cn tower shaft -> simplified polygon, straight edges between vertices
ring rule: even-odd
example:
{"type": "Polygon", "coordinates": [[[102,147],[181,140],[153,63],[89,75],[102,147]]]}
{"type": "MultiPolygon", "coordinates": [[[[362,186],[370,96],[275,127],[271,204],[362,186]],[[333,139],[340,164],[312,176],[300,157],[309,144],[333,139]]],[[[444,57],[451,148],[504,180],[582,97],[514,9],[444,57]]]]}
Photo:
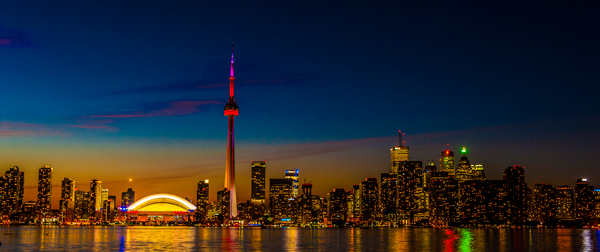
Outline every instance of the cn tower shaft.
{"type": "Polygon", "coordinates": [[[229,190],[230,196],[230,220],[237,216],[238,211],[237,210],[236,189],[235,182],[235,165],[234,142],[234,117],[239,115],[239,108],[235,102],[234,95],[234,67],[233,48],[233,44],[232,47],[231,63],[230,72],[230,95],[229,100],[224,109],[224,115],[228,117],[228,138],[226,164],[225,184],[225,188],[229,190]]]}

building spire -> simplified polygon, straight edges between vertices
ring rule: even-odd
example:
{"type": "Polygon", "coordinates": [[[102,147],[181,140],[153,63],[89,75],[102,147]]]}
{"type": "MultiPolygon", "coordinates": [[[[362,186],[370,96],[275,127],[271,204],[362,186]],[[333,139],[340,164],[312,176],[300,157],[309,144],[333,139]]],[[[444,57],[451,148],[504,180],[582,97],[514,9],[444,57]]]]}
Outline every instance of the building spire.
{"type": "Polygon", "coordinates": [[[230,75],[230,77],[234,77],[234,63],[233,48],[233,44],[232,42],[232,47],[231,60],[230,75]]]}

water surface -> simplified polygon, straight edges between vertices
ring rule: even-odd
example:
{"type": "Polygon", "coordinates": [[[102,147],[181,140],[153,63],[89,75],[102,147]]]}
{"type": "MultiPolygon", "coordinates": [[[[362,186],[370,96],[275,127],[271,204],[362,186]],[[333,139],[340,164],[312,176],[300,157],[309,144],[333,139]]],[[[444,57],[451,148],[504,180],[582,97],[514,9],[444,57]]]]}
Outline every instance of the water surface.
{"type": "Polygon", "coordinates": [[[193,251],[197,250],[212,251],[218,250],[229,251],[596,251],[600,250],[600,230],[586,229],[436,229],[414,228],[388,229],[320,229],[286,228],[280,229],[169,227],[58,227],[12,226],[3,228],[0,237],[2,251],[161,251],[193,251]]]}

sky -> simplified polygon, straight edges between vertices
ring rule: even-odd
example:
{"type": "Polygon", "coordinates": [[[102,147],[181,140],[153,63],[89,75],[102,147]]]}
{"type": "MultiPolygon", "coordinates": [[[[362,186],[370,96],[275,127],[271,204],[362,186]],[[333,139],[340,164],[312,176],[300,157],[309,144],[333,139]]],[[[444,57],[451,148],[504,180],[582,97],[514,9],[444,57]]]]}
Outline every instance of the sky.
{"type": "Polygon", "coordinates": [[[237,196],[240,203],[250,198],[250,161],[266,160],[268,178],[282,178],[286,169],[300,169],[300,181],[313,182],[313,194],[324,196],[333,188],[350,188],[366,177],[378,177],[390,169],[390,147],[398,144],[397,130],[405,132],[405,144],[410,147],[410,159],[439,162],[441,151],[468,147],[470,163],[483,164],[488,179],[501,179],[504,168],[514,165],[525,166],[526,182],[573,186],[577,178],[588,178],[591,185],[600,186],[597,158],[600,154],[600,99],[600,21],[597,15],[598,1],[523,3],[518,5],[483,3],[417,3],[356,1],[0,1],[0,172],[18,165],[25,173],[25,200],[36,200],[38,169],[44,165],[53,166],[53,208],[58,205],[61,180],[66,176],[76,181],[76,187],[87,190],[92,179],[101,180],[112,196],[132,188],[138,198],[156,193],[169,193],[194,200],[198,181],[210,180],[211,201],[223,187],[225,169],[227,122],[222,110],[228,98],[228,73],[231,42],[235,44],[235,95],[241,114],[235,119],[237,196]]]}

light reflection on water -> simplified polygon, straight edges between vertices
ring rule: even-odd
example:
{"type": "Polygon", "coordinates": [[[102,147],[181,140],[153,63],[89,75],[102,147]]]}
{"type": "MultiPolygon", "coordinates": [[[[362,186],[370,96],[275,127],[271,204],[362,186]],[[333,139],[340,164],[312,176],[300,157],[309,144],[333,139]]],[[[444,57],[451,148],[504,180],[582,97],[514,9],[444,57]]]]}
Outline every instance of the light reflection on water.
{"type": "Polygon", "coordinates": [[[268,229],[246,228],[242,229],[230,228],[160,227],[57,227],[14,226],[1,228],[0,237],[0,250],[5,251],[108,251],[169,251],[212,250],[235,251],[459,251],[464,252],[473,251],[600,251],[600,230],[586,229],[433,229],[408,228],[400,229],[304,229],[300,228],[268,229]]]}

